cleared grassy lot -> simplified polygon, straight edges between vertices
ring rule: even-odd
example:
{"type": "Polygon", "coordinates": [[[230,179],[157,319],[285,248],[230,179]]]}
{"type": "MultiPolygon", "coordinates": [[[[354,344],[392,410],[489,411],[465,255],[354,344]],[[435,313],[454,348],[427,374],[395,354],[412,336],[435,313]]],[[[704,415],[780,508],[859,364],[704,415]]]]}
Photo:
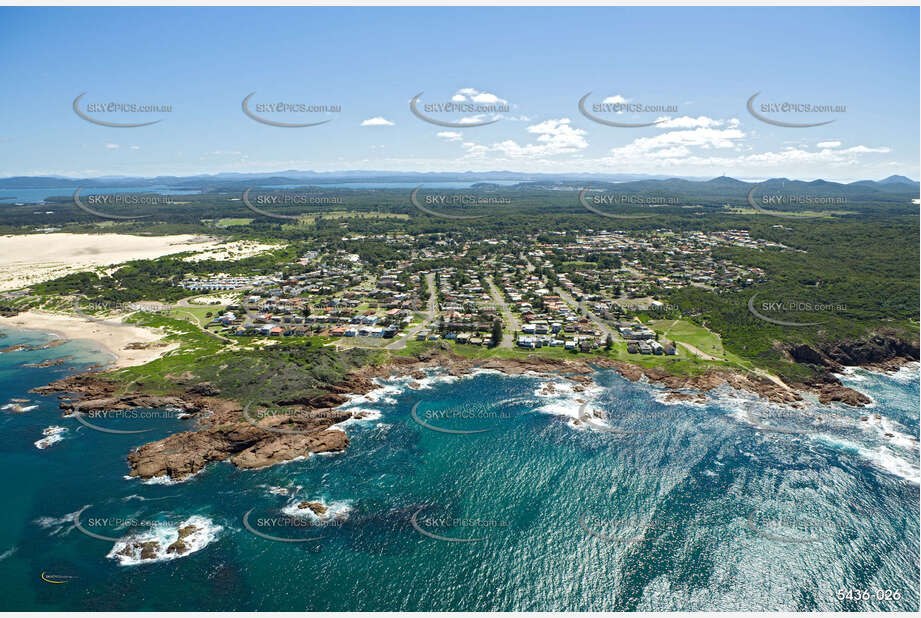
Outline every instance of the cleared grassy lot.
{"type": "Polygon", "coordinates": [[[662,336],[676,342],[686,343],[698,349],[704,353],[721,359],[725,358],[725,352],[719,335],[685,320],[652,320],[647,325],[662,336]]]}
{"type": "Polygon", "coordinates": [[[195,321],[200,326],[204,327],[213,317],[222,314],[224,306],[218,305],[206,305],[202,306],[175,307],[171,309],[168,314],[172,318],[190,321],[195,321]],[[210,313],[211,317],[206,316],[210,313]]]}

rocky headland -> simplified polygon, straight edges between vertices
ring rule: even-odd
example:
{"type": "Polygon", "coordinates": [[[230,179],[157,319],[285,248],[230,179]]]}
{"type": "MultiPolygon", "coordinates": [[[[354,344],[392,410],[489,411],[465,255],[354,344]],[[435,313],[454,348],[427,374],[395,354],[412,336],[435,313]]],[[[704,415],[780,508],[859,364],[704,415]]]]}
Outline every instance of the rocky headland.
{"type": "Polygon", "coordinates": [[[715,367],[694,375],[674,375],[660,367],[646,367],[627,362],[599,357],[563,359],[533,355],[511,358],[470,359],[452,353],[449,347],[433,347],[415,356],[391,356],[386,363],[366,366],[348,373],[344,379],[311,394],[277,398],[271,410],[222,397],[220,389],[189,374],[174,377],[175,393],[168,396],[118,392],[124,387],[107,380],[105,374],[91,373],[73,375],[33,391],[43,394],[59,393],[65,415],[94,410],[173,407],[196,419],[198,427],[141,446],[127,456],[131,476],[147,479],[163,477],[183,481],[213,462],[227,461],[243,469],[256,469],[319,453],[341,452],[350,444],[345,432],[333,426],[353,417],[351,412],[337,407],[348,401],[347,395],[363,395],[378,387],[374,379],[407,376],[418,382],[432,369],[458,377],[479,370],[495,370],[509,375],[536,374],[561,377],[576,383],[578,390],[591,383],[597,367],[613,369],[630,381],[644,380],[667,389],[669,401],[703,401],[704,393],[725,386],[755,394],[774,403],[796,406],[802,405],[804,393],[814,394],[822,404],[837,402],[852,406],[863,406],[871,401],[864,395],[843,385],[833,374],[849,366],[891,370],[918,358],[918,346],[882,338],[863,346],[844,344],[821,350],[800,346],[788,350],[791,358],[821,368],[810,380],[788,384],[763,372],[715,367]]]}

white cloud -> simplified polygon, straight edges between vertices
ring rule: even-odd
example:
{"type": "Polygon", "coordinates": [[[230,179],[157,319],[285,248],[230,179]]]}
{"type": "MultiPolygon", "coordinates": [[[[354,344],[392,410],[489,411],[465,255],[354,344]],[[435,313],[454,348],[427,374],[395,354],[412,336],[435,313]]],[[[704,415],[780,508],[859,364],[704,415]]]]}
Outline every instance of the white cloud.
{"type": "Polygon", "coordinates": [[[657,123],[656,128],[703,128],[718,127],[726,125],[733,126],[737,126],[739,122],[736,118],[729,121],[715,119],[704,116],[700,116],[696,118],[688,116],[675,117],[663,116],[656,119],[657,123]]]}
{"type": "Polygon", "coordinates": [[[843,142],[837,141],[825,141],[817,143],[817,147],[822,148],[836,148],[841,146],[843,142]]]}
{"type": "Polygon", "coordinates": [[[455,93],[452,97],[452,101],[457,102],[463,102],[470,101],[475,103],[488,104],[508,104],[507,100],[501,98],[494,94],[477,90],[473,88],[462,88],[455,93]]]}
{"type": "Polygon", "coordinates": [[[742,131],[736,128],[719,129],[699,127],[694,129],[673,131],[668,132],[652,137],[639,138],[624,146],[613,148],[611,152],[611,157],[625,161],[637,160],[644,157],[652,159],[669,159],[675,156],[689,156],[691,148],[710,149],[728,149],[738,147],[740,141],[745,135],[742,131]]]}
{"type": "Polygon", "coordinates": [[[444,139],[448,141],[461,141],[463,136],[462,133],[454,131],[444,131],[436,133],[436,136],[444,139]]]}
{"type": "Polygon", "coordinates": [[[467,156],[476,158],[483,157],[490,153],[496,153],[511,159],[534,158],[539,158],[567,153],[574,153],[587,148],[588,144],[585,138],[586,131],[572,127],[568,118],[552,119],[527,127],[527,132],[537,135],[536,143],[522,145],[513,140],[506,140],[489,145],[480,144],[473,142],[464,142],[463,146],[467,152],[467,156]]]}
{"type": "Polygon", "coordinates": [[[888,147],[880,147],[874,148],[860,145],[845,149],[840,152],[849,153],[887,153],[892,150],[888,147]]]}
{"type": "Polygon", "coordinates": [[[611,96],[604,99],[602,103],[607,104],[618,104],[627,103],[629,100],[622,96],[623,95],[617,95],[611,96]]]}
{"type": "Polygon", "coordinates": [[[120,148],[120,144],[110,143],[106,143],[104,148],[111,149],[116,149],[120,148]]]}
{"type": "Polygon", "coordinates": [[[891,152],[890,147],[879,147],[857,146],[845,149],[832,149],[810,150],[804,147],[789,146],[779,151],[715,156],[705,149],[695,152],[692,145],[672,145],[662,148],[645,151],[636,145],[636,141],[624,147],[613,149],[610,156],[598,162],[608,166],[615,166],[621,169],[628,165],[631,172],[650,172],[681,169],[684,174],[712,173],[714,169],[727,170],[730,175],[743,176],[747,174],[759,177],[770,175],[795,175],[801,177],[807,174],[828,178],[832,169],[852,168],[857,175],[864,175],[868,163],[860,158],[860,154],[878,154],[891,152]]]}
{"type": "Polygon", "coordinates": [[[129,147],[131,148],[129,149],[134,150],[139,150],[142,148],[139,146],[133,145],[129,147]]]}
{"type": "Polygon", "coordinates": [[[376,116],[362,121],[360,126],[393,126],[396,124],[393,122],[388,120],[380,116],[376,116]]]}
{"type": "Polygon", "coordinates": [[[490,117],[484,114],[478,114],[473,116],[462,117],[458,122],[464,124],[472,124],[482,122],[488,120],[495,120],[497,116],[490,117]]]}

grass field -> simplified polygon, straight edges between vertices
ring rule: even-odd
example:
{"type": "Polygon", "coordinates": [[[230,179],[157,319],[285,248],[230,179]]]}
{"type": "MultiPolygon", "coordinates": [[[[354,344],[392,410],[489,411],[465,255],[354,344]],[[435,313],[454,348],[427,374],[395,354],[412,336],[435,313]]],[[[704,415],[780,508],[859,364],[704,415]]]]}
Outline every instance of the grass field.
{"type": "Polygon", "coordinates": [[[177,319],[190,321],[195,320],[199,326],[204,327],[212,318],[207,316],[208,312],[212,314],[212,317],[218,315],[223,312],[223,307],[219,305],[207,305],[203,306],[174,307],[168,312],[168,316],[177,319]]]}
{"type": "Polygon", "coordinates": [[[331,211],[319,213],[304,213],[299,216],[297,225],[313,225],[319,217],[326,219],[348,219],[352,218],[365,219],[388,219],[409,220],[409,215],[402,213],[372,212],[355,211],[331,211]]]}
{"type": "Polygon", "coordinates": [[[725,358],[725,352],[719,335],[685,320],[652,320],[646,324],[663,337],[673,341],[687,343],[707,354],[719,358],[725,358]]]}
{"type": "Polygon", "coordinates": [[[231,226],[247,225],[255,219],[249,218],[220,218],[216,222],[212,219],[202,219],[202,223],[211,223],[213,222],[216,227],[225,228],[231,226]]]}
{"type": "MultiPolygon", "coordinates": [[[[769,210],[769,214],[782,217],[799,218],[814,218],[831,219],[837,215],[852,215],[857,213],[850,211],[781,211],[769,210]]],[[[737,208],[730,208],[726,211],[742,215],[752,215],[763,214],[765,213],[751,208],[739,207],[737,208]]]]}

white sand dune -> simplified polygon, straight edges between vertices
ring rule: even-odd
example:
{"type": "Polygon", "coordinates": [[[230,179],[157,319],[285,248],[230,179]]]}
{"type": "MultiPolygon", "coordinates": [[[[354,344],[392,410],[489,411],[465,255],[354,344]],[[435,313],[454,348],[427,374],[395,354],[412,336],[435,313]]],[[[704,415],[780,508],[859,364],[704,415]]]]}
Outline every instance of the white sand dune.
{"type": "Polygon", "coordinates": [[[0,291],[17,289],[63,276],[75,272],[113,265],[137,259],[151,259],[174,253],[211,250],[221,245],[220,241],[212,238],[192,235],[142,236],[118,234],[87,234],[53,233],[46,234],[10,235],[0,236],[0,291]]]}

